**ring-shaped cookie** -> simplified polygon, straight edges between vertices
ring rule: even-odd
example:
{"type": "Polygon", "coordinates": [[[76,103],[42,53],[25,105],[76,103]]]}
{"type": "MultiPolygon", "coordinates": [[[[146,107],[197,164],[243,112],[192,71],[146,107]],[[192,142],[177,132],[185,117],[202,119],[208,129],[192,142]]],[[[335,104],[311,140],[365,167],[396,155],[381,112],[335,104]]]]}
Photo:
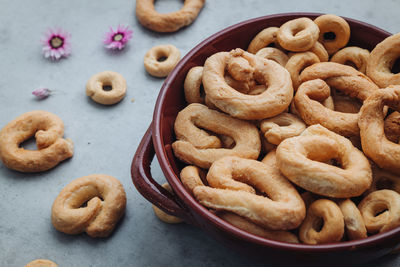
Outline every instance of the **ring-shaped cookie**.
{"type": "Polygon", "coordinates": [[[185,0],[183,6],[179,11],[168,13],[158,13],[155,9],[154,4],[154,0],[136,0],[136,16],[140,23],[145,27],[158,32],[174,32],[185,26],[189,25],[195,20],[202,8],[206,0],[185,0]]]}
{"type": "Polygon", "coordinates": [[[265,119],[260,122],[260,129],[266,140],[270,143],[275,145],[279,145],[282,141],[288,138],[300,135],[306,128],[306,124],[300,119],[296,116],[292,114],[288,113],[282,113],[272,118],[265,119]]]}
{"type": "Polygon", "coordinates": [[[388,140],[385,134],[384,127],[384,116],[383,107],[387,105],[396,109],[396,110],[400,110],[400,86],[390,86],[384,89],[380,89],[370,96],[364,103],[360,111],[360,115],[358,123],[360,130],[361,142],[364,153],[376,163],[380,167],[391,171],[397,174],[400,174],[400,165],[398,164],[400,160],[400,144],[394,143],[388,140]]]}
{"type": "Polygon", "coordinates": [[[367,49],[365,49],[358,47],[345,47],[334,54],[330,60],[329,61],[352,66],[354,67],[359,71],[365,74],[368,60],[370,53],[367,49]]]}
{"type": "MultiPolygon", "coordinates": [[[[254,223],[243,217],[231,212],[220,211],[216,213],[219,217],[235,226],[240,229],[253,234],[259,236],[278,241],[292,243],[299,243],[297,236],[290,232],[286,231],[272,230],[264,228],[254,223]]],[[[181,171],[180,178],[184,187],[188,190],[191,195],[194,195],[193,191],[196,186],[204,186],[203,180],[205,179],[204,172],[198,168],[194,166],[187,166],[181,171]]]]}
{"type": "Polygon", "coordinates": [[[116,72],[110,71],[105,71],[96,74],[91,77],[87,82],[86,87],[86,92],[87,96],[91,97],[95,102],[105,105],[112,105],[117,103],[121,101],[124,97],[126,93],[127,87],[126,81],[122,75],[116,72]],[[105,89],[109,86],[110,90],[105,89]]]}
{"type": "Polygon", "coordinates": [[[274,61],[278,63],[282,66],[285,66],[289,58],[286,54],[279,49],[271,47],[267,47],[260,49],[256,54],[256,56],[259,56],[265,59],[273,60],[274,61]]]}
{"type": "Polygon", "coordinates": [[[277,33],[277,39],[279,43],[284,49],[295,52],[303,52],[308,50],[312,48],[315,44],[318,39],[320,31],[318,27],[311,19],[305,17],[301,17],[303,18],[294,19],[282,24],[277,33]]]}
{"type": "Polygon", "coordinates": [[[338,16],[330,14],[326,14],[318,17],[314,20],[315,24],[318,25],[320,31],[318,40],[323,44],[327,51],[329,55],[331,55],[340,49],[346,46],[350,38],[350,27],[348,23],[342,18],[338,16]]]}
{"type": "Polygon", "coordinates": [[[54,114],[44,111],[30,111],[19,116],[7,124],[0,132],[0,159],[8,168],[22,172],[38,172],[47,170],[53,168],[62,161],[73,156],[73,142],[69,139],[63,139],[64,129],[64,125],[61,119],[54,114]],[[27,150],[19,146],[24,142],[34,136],[36,139],[37,150],[27,150]]]}
{"type": "Polygon", "coordinates": [[[348,139],[329,130],[320,125],[314,125],[309,127],[299,136],[283,140],[278,147],[276,152],[278,165],[281,172],[291,181],[301,187],[313,193],[329,197],[340,198],[346,198],[359,196],[370,187],[372,180],[372,171],[368,160],[362,152],[353,146],[348,139]],[[339,167],[325,163],[332,159],[338,162],[341,167],[339,167]]]}
{"type": "Polygon", "coordinates": [[[325,48],[321,43],[317,41],[314,45],[309,51],[317,55],[320,61],[321,62],[325,62],[329,61],[329,55],[325,48]]]}
{"type": "Polygon", "coordinates": [[[252,40],[249,45],[247,51],[250,53],[255,54],[261,49],[273,44],[277,47],[279,45],[277,41],[277,33],[279,29],[278,27],[268,27],[263,30],[256,35],[252,40]]]}
{"type": "Polygon", "coordinates": [[[368,232],[371,233],[383,232],[388,231],[400,225],[400,194],[394,191],[386,189],[375,191],[368,195],[359,203],[358,207],[362,215],[368,232]]]}
{"type": "Polygon", "coordinates": [[[346,232],[347,236],[349,240],[353,240],[362,239],[367,237],[367,232],[363,218],[358,208],[351,199],[346,199],[338,202],[338,205],[343,215],[346,232]]]}
{"type": "Polygon", "coordinates": [[[294,90],[296,91],[299,85],[301,84],[300,73],[307,67],[320,62],[319,58],[314,53],[310,52],[304,52],[300,53],[296,53],[291,56],[287,62],[286,66],[285,67],[289,72],[291,77],[294,90]]]}
{"type": "Polygon", "coordinates": [[[258,157],[261,149],[261,143],[257,127],[251,123],[237,119],[225,114],[211,109],[201,104],[191,104],[177,114],[174,127],[177,140],[172,145],[175,155],[184,162],[198,166],[202,168],[209,168],[214,161],[225,156],[238,156],[246,158],[255,159],[258,157]],[[232,149],[222,148],[220,140],[215,136],[210,136],[204,129],[213,133],[228,136],[234,139],[235,145],[232,149]]]}
{"type": "Polygon", "coordinates": [[[109,236],[124,213],[126,205],[126,195],[122,184],[115,178],[111,176],[102,174],[92,174],[74,180],[63,188],[55,200],[52,207],[51,217],[53,226],[60,231],[69,234],[77,234],[85,232],[92,237],[105,237],[109,236]]]}
{"type": "Polygon", "coordinates": [[[304,121],[309,125],[318,124],[322,125],[330,130],[345,136],[355,136],[359,135],[359,130],[358,123],[359,113],[345,113],[331,110],[324,107],[319,102],[329,97],[331,93],[329,86],[341,91],[345,94],[363,101],[371,94],[379,89],[370,79],[360,72],[351,67],[332,62],[317,63],[307,68],[301,73],[300,78],[303,83],[300,85],[294,98],[296,109],[304,121]]]}
{"type": "Polygon", "coordinates": [[[398,33],[388,37],[378,44],[375,47],[371,52],[367,64],[367,68],[366,73],[381,89],[390,85],[400,85],[400,73],[394,74],[391,69],[395,63],[400,57],[400,33],[398,33]]]}
{"type": "Polygon", "coordinates": [[[340,209],[335,202],[327,199],[320,199],[315,201],[308,207],[307,211],[307,215],[299,230],[299,239],[303,242],[307,244],[318,244],[331,243],[339,241],[342,239],[344,232],[344,223],[343,216],[340,209]]]}
{"type": "Polygon", "coordinates": [[[207,180],[210,186],[196,186],[193,191],[196,198],[201,204],[213,209],[233,212],[263,227],[273,230],[287,230],[296,228],[300,225],[305,216],[305,208],[304,203],[294,186],[281,174],[276,166],[275,159],[275,154],[273,150],[264,164],[258,161],[236,157],[225,157],[218,160],[213,163],[207,175],[207,180]],[[254,188],[266,194],[268,197],[261,195],[256,195],[254,188]]]}
{"type": "Polygon", "coordinates": [[[184,88],[185,98],[188,103],[197,103],[204,104],[205,100],[204,91],[202,92],[201,93],[203,67],[199,66],[198,66],[191,68],[187,74],[184,83],[184,88]]]}
{"type": "Polygon", "coordinates": [[[213,55],[206,60],[203,71],[203,85],[207,96],[218,108],[234,117],[250,120],[253,119],[262,119],[275,116],[283,112],[289,105],[293,96],[293,89],[290,76],[286,69],[274,61],[265,59],[246,52],[240,49],[236,49],[229,52],[220,52],[213,55]],[[241,56],[247,60],[254,69],[254,78],[269,89],[258,95],[248,95],[240,93],[225,82],[224,75],[227,63],[230,57],[241,56]]]}
{"type": "Polygon", "coordinates": [[[151,75],[157,77],[166,77],[174,68],[180,59],[180,52],[175,46],[171,45],[160,45],[152,47],[150,50],[148,50],[144,57],[144,65],[147,72],[151,75]]]}

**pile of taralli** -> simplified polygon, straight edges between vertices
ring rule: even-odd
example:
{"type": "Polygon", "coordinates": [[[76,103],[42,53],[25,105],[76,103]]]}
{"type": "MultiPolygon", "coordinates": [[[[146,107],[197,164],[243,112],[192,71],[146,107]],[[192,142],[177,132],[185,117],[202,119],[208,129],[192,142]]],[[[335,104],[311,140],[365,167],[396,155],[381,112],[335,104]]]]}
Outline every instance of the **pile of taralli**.
{"type": "Polygon", "coordinates": [[[258,33],[250,43],[246,52],[239,48],[226,52],[219,52],[209,56],[203,65],[190,69],[184,82],[185,98],[189,105],[178,113],[174,126],[176,140],[172,145],[175,156],[189,165],[182,169],[180,177],[185,188],[203,205],[222,219],[247,232],[270,239],[294,243],[319,244],[360,239],[390,230],[400,225],[400,113],[396,112],[400,107],[400,75],[391,71],[400,53],[400,34],[393,35],[380,43],[371,51],[358,47],[347,47],[351,32],[347,21],[335,15],[322,15],[313,20],[304,17],[288,21],[279,27],[269,27],[258,33]]]}

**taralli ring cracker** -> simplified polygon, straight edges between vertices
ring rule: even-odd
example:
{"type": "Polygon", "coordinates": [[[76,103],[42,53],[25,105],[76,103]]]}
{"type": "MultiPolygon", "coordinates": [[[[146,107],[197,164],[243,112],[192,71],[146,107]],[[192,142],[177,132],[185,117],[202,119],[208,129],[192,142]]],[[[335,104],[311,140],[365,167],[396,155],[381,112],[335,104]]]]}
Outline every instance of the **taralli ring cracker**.
{"type": "Polygon", "coordinates": [[[299,52],[303,52],[308,50],[312,48],[315,44],[318,39],[320,31],[318,27],[311,19],[303,17],[297,19],[291,20],[283,24],[279,29],[277,33],[277,39],[280,45],[285,49],[290,51],[299,52]]]}
{"type": "Polygon", "coordinates": [[[32,261],[25,265],[25,267],[58,267],[58,266],[55,262],[45,259],[39,259],[32,261]]]}
{"type": "Polygon", "coordinates": [[[140,23],[144,26],[154,31],[161,32],[174,32],[185,26],[189,25],[195,20],[203,6],[206,0],[185,0],[183,6],[179,11],[163,14],[156,11],[154,7],[154,0],[136,0],[136,16],[140,23]]]}
{"type": "Polygon", "coordinates": [[[173,149],[176,156],[183,161],[204,168],[209,168],[214,161],[225,156],[240,156],[246,158],[256,159],[259,155],[261,147],[259,134],[256,126],[248,122],[233,118],[225,114],[212,110],[201,104],[190,104],[178,114],[175,123],[175,130],[178,140],[172,144],[173,149]],[[220,140],[214,136],[210,136],[206,131],[202,130],[198,127],[209,130],[215,133],[232,137],[236,143],[235,147],[231,149],[223,148],[221,146],[220,140]]]}
{"type": "Polygon", "coordinates": [[[368,60],[370,53],[367,49],[365,49],[358,47],[346,47],[336,52],[332,57],[330,61],[342,64],[354,66],[357,70],[365,74],[368,60]]]}
{"type": "Polygon", "coordinates": [[[278,44],[277,39],[277,33],[279,29],[280,28],[274,27],[270,27],[263,30],[256,35],[251,41],[247,50],[250,53],[256,54],[259,50],[268,46],[271,44],[275,44],[276,45],[278,44]]]}
{"type": "Polygon", "coordinates": [[[203,104],[205,103],[204,90],[203,93],[201,92],[202,80],[203,67],[199,66],[190,69],[186,77],[184,82],[184,86],[185,98],[188,103],[198,103],[203,104]]]}
{"type": "Polygon", "coordinates": [[[102,174],[92,174],[74,180],[64,188],[62,190],[55,200],[52,207],[51,217],[53,226],[58,230],[67,234],[78,234],[85,232],[92,237],[105,237],[109,236],[124,213],[126,205],[126,195],[122,184],[115,178],[111,176],[102,174]],[[86,206],[82,206],[86,203],[86,206]]]}
{"type": "Polygon", "coordinates": [[[338,204],[342,212],[344,220],[347,237],[351,240],[355,240],[365,238],[367,237],[367,232],[363,218],[359,210],[355,204],[350,199],[346,199],[346,200],[339,201],[339,203],[338,204]]]}
{"type": "Polygon", "coordinates": [[[151,75],[157,77],[166,77],[174,68],[180,59],[180,52],[175,46],[171,45],[160,45],[153,47],[145,54],[144,59],[144,65],[147,72],[151,75]]]}
{"type": "Polygon", "coordinates": [[[327,51],[329,55],[333,54],[338,50],[347,45],[350,37],[350,27],[348,23],[342,18],[338,16],[330,14],[326,14],[318,17],[314,20],[315,24],[319,27],[320,31],[318,40],[323,44],[327,51]]]}
{"type": "Polygon", "coordinates": [[[86,85],[86,94],[90,97],[96,102],[100,104],[107,105],[112,105],[117,103],[121,101],[124,97],[126,93],[127,87],[126,81],[122,75],[116,72],[110,71],[105,71],[94,75],[89,79],[86,85]],[[106,89],[109,88],[110,90],[106,89]]]}
{"type": "Polygon", "coordinates": [[[267,60],[244,51],[240,49],[236,49],[229,52],[219,52],[209,57],[204,64],[203,75],[203,83],[206,94],[210,101],[223,111],[229,113],[231,116],[243,119],[262,119],[275,116],[282,112],[289,106],[293,96],[293,89],[289,73],[279,64],[271,60],[267,60]],[[243,57],[254,69],[253,75],[261,84],[266,85],[268,89],[259,95],[247,95],[239,92],[227,84],[224,78],[224,74],[228,61],[233,57],[243,57]]]}
{"type": "Polygon", "coordinates": [[[359,196],[370,187],[372,180],[372,173],[370,165],[367,158],[356,148],[352,144],[348,139],[333,132],[319,125],[314,125],[307,128],[301,135],[284,140],[278,147],[276,152],[278,165],[280,170],[290,181],[311,192],[325,196],[339,198],[345,198],[359,196]],[[342,167],[337,167],[326,163],[333,158],[340,163],[342,167]]]}
{"type": "Polygon", "coordinates": [[[391,171],[397,174],[400,174],[399,156],[400,150],[400,145],[392,142],[386,138],[384,130],[384,114],[383,110],[384,104],[393,107],[400,111],[400,86],[391,86],[387,88],[379,90],[373,94],[365,101],[360,111],[360,117],[358,123],[360,130],[361,142],[364,153],[376,163],[380,167],[391,171]]]}
{"type": "Polygon", "coordinates": [[[381,42],[372,50],[369,58],[368,58],[366,74],[381,88],[391,85],[400,85],[400,73],[394,74],[391,69],[396,61],[400,56],[400,32],[387,38],[381,42]]]}
{"type": "Polygon", "coordinates": [[[265,119],[260,122],[260,129],[264,136],[268,142],[273,144],[278,145],[284,140],[288,138],[300,135],[306,128],[306,124],[300,119],[296,116],[292,114],[288,113],[282,113],[274,118],[265,119]]]}
{"type": "Polygon", "coordinates": [[[297,191],[290,183],[287,179],[282,176],[274,163],[275,159],[275,155],[271,154],[270,162],[263,163],[255,160],[245,159],[237,157],[225,157],[213,163],[207,175],[207,180],[210,186],[196,186],[193,191],[196,198],[201,204],[213,209],[233,212],[263,227],[273,230],[286,230],[293,229],[299,226],[305,215],[305,208],[304,203],[297,191]],[[256,195],[254,187],[269,196],[267,197],[256,195]]]}
{"type": "Polygon", "coordinates": [[[383,232],[388,231],[400,225],[400,194],[394,191],[385,189],[383,190],[379,190],[371,193],[361,201],[358,207],[362,215],[368,232],[371,233],[383,232]]]}
{"type": "Polygon", "coordinates": [[[296,91],[300,84],[301,84],[300,75],[301,71],[302,71],[307,67],[319,62],[320,62],[319,58],[314,53],[310,52],[303,52],[301,53],[297,53],[291,56],[287,62],[288,63],[284,66],[289,72],[291,77],[294,90],[296,91]]]}
{"type": "Polygon", "coordinates": [[[340,209],[335,202],[327,199],[320,199],[315,201],[308,207],[307,211],[307,215],[305,219],[300,227],[299,232],[299,237],[301,241],[307,244],[320,244],[336,242],[341,240],[343,236],[344,232],[344,221],[343,216],[340,209]]]}
{"type": "Polygon", "coordinates": [[[259,50],[256,54],[256,56],[259,56],[266,59],[272,60],[278,63],[282,66],[285,66],[289,58],[285,53],[280,50],[276,48],[271,47],[267,47],[259,50]]]}
{"type": "Polygon", "coordinates": [[[73,156],[73,142],[69,139],[63,139],[64,129],[64,125],[61,119],[54,114],[46,111],[32,111],[23,114],[8,123],[0,132],[0,159],[8,168],[22,172],[41,172],[53,168],[62,161],[73,156]],[[36,139],[37,150],[28,150],[19,146],[25,141],[34,136],[36,139]]]}

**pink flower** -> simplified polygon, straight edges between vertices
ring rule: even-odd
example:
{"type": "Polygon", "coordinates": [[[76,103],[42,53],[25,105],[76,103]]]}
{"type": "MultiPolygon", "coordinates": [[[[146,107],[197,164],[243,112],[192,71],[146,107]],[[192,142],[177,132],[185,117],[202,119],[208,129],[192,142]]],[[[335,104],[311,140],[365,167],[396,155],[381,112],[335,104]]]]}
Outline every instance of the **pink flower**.
{"type": "Polygon", "coordinates": [[[45,34],[44,38],[41,39],[43,46],[42,51],[45,57],[54,60],[59,60],[60,58],[69,56],[71,52],[70,35],[68,32],[60,28],[55,29],[48,29],[45,34]]]}
{"type": "Polygon", "coordinates": [[[108,49],[119,50],[123,49],[126,44],[132,37],[132,35],[133,31],[129,29],[129,26],[124,26],[118,25],[117,29],[114,31],[112,27],[110,27],[110,31],[106,33],[103,42],[107,46],[104,46],[108,49]]]}
{"type": "Polygon", "coordinates": [[[46,98],[51,94],[51,90],[47,88],[41,88],[34,90],[32,93],[35,97],[41,100],[42,99],[46,98]]]}

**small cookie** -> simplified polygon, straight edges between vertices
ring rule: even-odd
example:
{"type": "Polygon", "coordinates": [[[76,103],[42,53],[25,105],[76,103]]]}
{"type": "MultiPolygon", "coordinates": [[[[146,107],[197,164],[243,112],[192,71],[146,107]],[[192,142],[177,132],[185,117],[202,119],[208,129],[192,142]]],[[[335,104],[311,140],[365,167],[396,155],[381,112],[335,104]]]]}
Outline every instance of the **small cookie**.
{"type": "Polygon", "coordinates": [[[86,85],[86,94],[92,98],[96,102],[100,104],[107,105],[112,105],[117,103],[121,101],[124,97],[126,93],[127,86],[126,81],[122,75],[116,72],[110,71],[105,71],[96,74],[91,77],[88,81],[86,85]]]}

